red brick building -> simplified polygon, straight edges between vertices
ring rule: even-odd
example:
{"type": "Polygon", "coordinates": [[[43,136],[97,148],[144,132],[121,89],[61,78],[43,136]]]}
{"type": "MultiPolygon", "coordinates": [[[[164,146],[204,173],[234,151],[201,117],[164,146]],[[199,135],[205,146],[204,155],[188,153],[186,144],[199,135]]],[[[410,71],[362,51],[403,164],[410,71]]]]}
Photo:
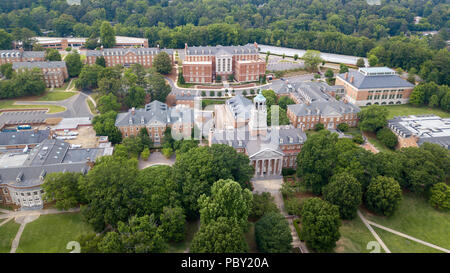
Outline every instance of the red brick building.
{"type": "Polygon", "coordinates": [[[55,87],[60,87],[64,85],[64,81],[69,77],[65,61],[41,61],[39,62],[14,62],[12,68],[17,72],[19,72],[35,68],[39,68],[42,71],[46,85],[46,86],[50,88],[55,87]]]}
{"type": "Polygon", "coordinates": [[[8,63],[20,62],[39,61],[44,61],[45,59],[45,52],[43,51],[25,51],[22,49],[18,49],[20,50],[0,50],[0,65],[8,63]]]}
{"type": "Polygon", "coordinates": [[[146,68],[151,67],[154,59],[156,55],[163,51],[167,53],[171,59],[173,64],[174,61],[173,56],[173,50],[169,49],[149,48],[110,48],[112,49],[92,50],[88,50],[86,53],[87,60],[87,64],[91,65],[94,64],[97,58],[102,56],[105,58],[106,66],[113,66],[118,65],[129,66],[132,64],[139,64],[146,68]]]}
{"type": "MultiPolygon", "coordinates": [[[[46,48],[52,48],[60,50],[64,50],[69,47],[78,48],[84,47],[84,46],[88,38],[68,38],[46,37],[34,37],[37,43],[46,48]]],[[[148,39],[142,38],[128,37],[120,36],[116,36],[116,43],[114,47],[117,48],[141,47],[149,48],[148,39]]]]}
{"type": "Polygon", "coordinates": [[[195,47],[189,47],[185,44],[185,59],[183,62],[183,76],[186,83],[211,83],[219,79],[227,80],[231,74],[237,82],[245,82],[258,81],[260,77],[265,74],[266,65],[264,60],[260,59],[256,42],[254,45],[236,46],[195,47]]]}

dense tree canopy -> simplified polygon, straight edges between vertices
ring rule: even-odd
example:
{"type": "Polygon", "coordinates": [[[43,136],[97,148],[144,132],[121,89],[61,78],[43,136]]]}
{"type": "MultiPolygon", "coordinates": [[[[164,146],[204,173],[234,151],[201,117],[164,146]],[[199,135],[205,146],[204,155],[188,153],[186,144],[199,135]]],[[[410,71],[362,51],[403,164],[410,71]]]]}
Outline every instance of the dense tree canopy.
{"type": "Polygon", "coordinates": [[[170,74],[172,70],[172,61],[170,57],[166,52],[163,51],[159,53],[158,54],[154,59],[152,64],[158,73],[163,74],[170,74]]]}
{"type": "Polygon", "coordinates": [[[358,123],[361,130],[366,131],[375,132],[379,129],[387,125],[387,119],[388,111],[385,107],[381,107],[377,105],[373,105],[363,108],[358,114],[359,119],[359,123],[358,123]]]}
{"type": "Polygon", "coordinates": [[[265,253],[290,253],[292,249],[291,245],[292,241],[291,231],[288,223],[284,216],[278,212],[271,212],[264,215],[255,225],[255,237],[258,248],[260,252],[265,253]]]}
{"type": "Polygon", "coordinates": [[[365,194],[365,203],[367,207],[377,213],[388,216],[393,214],[395,210],[401,202],[402,198],[402,194],[400,186],[393,178],[378,176],[372,180],[372,181],[369,185],[365,194]]]}
{"type": "Polygon", "coordinates": [[[347,173],[339,173],[331,177],[330,182],[324,189],[323,192],[324,199],[332,204],[337,205],[339,208],[340,215],[342,219],[353,219],[356,215],[357,209],[361,202],[362,198],[362,188],[360,183],[351,175],[347,173]]]}

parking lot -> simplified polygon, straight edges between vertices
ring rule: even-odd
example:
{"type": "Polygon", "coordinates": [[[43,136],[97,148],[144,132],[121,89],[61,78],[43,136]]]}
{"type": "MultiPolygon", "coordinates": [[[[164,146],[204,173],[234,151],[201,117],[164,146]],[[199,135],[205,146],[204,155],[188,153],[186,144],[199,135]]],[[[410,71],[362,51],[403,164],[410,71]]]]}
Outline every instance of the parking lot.
{"type": "MultiPolygon", "coordinates": [[[[267,65],[267,70],[270,71],[283,71],[297,69],[303,69],[304,67],[304,62],[301,60],[295,60],[292,58],[287,58],[287,56],[284,60],[283,58],[278,56],[270,55],[269,58],[267,65]]],[[[265,59],[266,54],[262,54],[259,56],[263,59],[265,59]]]]}

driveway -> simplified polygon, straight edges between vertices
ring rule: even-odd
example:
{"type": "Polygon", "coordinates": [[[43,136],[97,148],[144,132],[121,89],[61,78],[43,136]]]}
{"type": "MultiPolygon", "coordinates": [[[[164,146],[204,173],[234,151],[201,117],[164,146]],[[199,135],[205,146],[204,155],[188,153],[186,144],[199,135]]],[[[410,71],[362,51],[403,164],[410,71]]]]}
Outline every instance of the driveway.
{"type": "Polygon", "coordinates": [[[149,157],[147,161],[140,159],[138,164],[139,168],[139,169],[143,169],[149,167],[155,166],[162,165],[172,166],[175,162],[176,157],[174,153],[171,157],[172,158],[167,159],[161,152],[152,152],[149,157]]]}

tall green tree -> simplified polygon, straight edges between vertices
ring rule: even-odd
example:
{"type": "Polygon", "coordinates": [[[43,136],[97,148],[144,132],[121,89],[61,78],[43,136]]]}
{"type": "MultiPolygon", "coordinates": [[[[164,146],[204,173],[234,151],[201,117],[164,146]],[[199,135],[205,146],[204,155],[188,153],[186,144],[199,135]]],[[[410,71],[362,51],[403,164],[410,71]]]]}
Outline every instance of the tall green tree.
{"type": "Polygon", "coordinates": [[[377,213],[387,216],[389,216],[393,214],[400,203],[402,199],[402,194],[400,186],[397,181],[392,178],[388,177],[378,176],[372,180],[372,181],[369,185],[365,194],[365,203],[367,207],[377,213]]]}
{"type": "Polygon", "coordinates": [[[291,245],[292,241],[291,231],[288,223],[284,216],[278,212],[271,212],[264,215],[255,225],[255,238],[259,251],[263,253],[290,253],[292,249],[291,245]]]}
{"type": "Polygon", "coordinates": [[[105,48],[113,48],[116,43],[115,35],[115,31],[113,27],[111,26],[109,22],[105,21],[103,22],[102,23],[100,29],[100,41],[101,45],[105,48]]]}
{"type": "Polygon", "coordinates": [[[64,60],[66,63],[68,71],[69,76],[71,77],[75,77],[79,75],[83,66],[79,53],[76,51],[72,51],[72,53],[70,53],[66,56],[64,60]]]}
{"type": "Polygon", "coordinates": [[[359,126],[361,130],[366,131],[375,132],[380,129],[387,125],[387,121],[388,111],[385,107],[383,107],[376,105],[372,105],[362,109],[358,114],[359,122],[359,126]]]}
{"type": "Polygon", "coordinates": [[[312,198],[305,201],[302,211],[302,218],[301,216],[302,227],[300,237],[306,242],[307,246],[319,252],[324,252],[331,251],[336,245],[336,241],[339,240],[340,236],[339,228],[341,224],[338,207],[318,198],[312,198]]]}
{"type": "Polygon", "coordinates": [[[166,52],[162,51],[159,53],[158,53],[154,59],[152,64],[158,73],[166,75],[171,73],[172,69],[172,61],[170,56],[166,52]]]}
{"type": "Polygon", "coordinates": [[[79,191],[78,186],[78,182],[80,178],[81,174],[79,173],[74,173],[68,172],[66,173],[51,173],[46,176],[42,187],[44,191],[44,200],[48,202],[55,201],[55,208],[68,210],[67,209],[76,207],[82,200],[82,197],[79,191]]]}
{"type": "Polygon", "coordinates": [[[58,50],[54,49],[48,49],[46,52],[45,60],[52,61],[61,61],[61,56],[58,50]]]}
{"type": "Polygon", "coordinates": [[[357,209],[361,203],[362,199],[362,189],[361,185],[352,175],[345,173],[340,173],[332,176],[328,185],[324,187],[323,194],[324,199],[332,204],[337,205],[339,208],[340,215],[342,219],[351,219],[355,218],[357,209]]]}

